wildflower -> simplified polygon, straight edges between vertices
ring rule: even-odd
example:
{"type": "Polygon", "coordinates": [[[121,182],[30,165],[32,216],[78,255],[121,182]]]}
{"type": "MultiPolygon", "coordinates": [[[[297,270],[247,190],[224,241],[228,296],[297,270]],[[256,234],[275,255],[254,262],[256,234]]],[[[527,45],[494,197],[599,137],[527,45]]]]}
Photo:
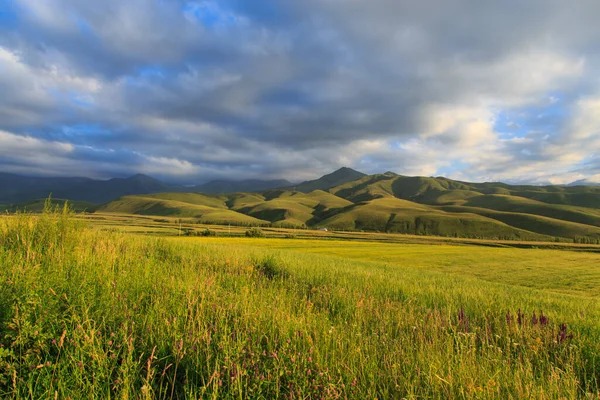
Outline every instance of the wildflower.
{"type": "Polygon", "coordinates": [[[544,312],[540,311],[539,322],[541,326],[545,326],[548,325],[549,320],[547,316],[542,313],[544,312]]]}
{"type": "Polygon", "coordinates": [[[559,332],[557,340],[558,340],[558,343],[561,343],[568,339],[571,340],[573,337],[573,333],[567,334],[567,327],[564,323],[560,325],[559,332]]]}
{"type": "Polygon", "coordinates": [[[469,331],[469,317],[465,314],[464,309],[462,306],[458,314],[458,320],[459,322],[463,327],[466,333],[467,332],[469,331]]]}
{"type": "Polygon", "coordinates": [[[525,315],[522,313],[520,307],[518,310],[517,317],[517,321],[519,325],[521,325],[523,324],[525,315]]]}
{"type": "Polygon", "coordinates": [[[532,325],[534,325],[534,326],[538,324],[538,319],[536,315],[535,311],[533,312],[532,321],[532,325]]]}

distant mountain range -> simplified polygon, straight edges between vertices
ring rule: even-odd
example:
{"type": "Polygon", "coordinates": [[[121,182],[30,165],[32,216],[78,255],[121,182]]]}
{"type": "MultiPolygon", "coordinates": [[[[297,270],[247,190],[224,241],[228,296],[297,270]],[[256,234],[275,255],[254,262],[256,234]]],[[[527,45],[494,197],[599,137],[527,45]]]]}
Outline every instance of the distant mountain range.
{"type": "Polygon", "coordinates": [[[37,178],[5,173],[0,173],[0,204],[7,204],[20,203],[42,198],[47,198],[50,194],[53,198],[87,202],[99,204],[107,202],[126,195],[143,194],[151,194],[163,192],[195,192],[212,194],[223,193],[261,191],[293,185],[288,180],[251,180],[235,181],[217,180],[195,186],[185,186],[168,184],[143,174],[138,174],[128,178],[115,178],[107,180],[98,180],[78,177],[68,178],[37,178]]]}
{"type": "Polygon", "coordinates": [[[40,198],[46,198],[51,194],[53,198],[65,199],[95,203],[103,203],[125,195],[156,193],[173,190],[177,188],[147,176],[140,174],[127,178],[115,178],[107,180],[97,180],[86,178],[35,178],[11,174],[0,173],[0,203],[17,203],[40,198]]]}
{"type": "MultiPolygon", "coordinates": [[[[89,202],[99,204],[107,202],[126,195],[143,194],[151,194],[165,192],[189,192],[213,194],[244,192],[256,192],[279,188],[292,188],[293,184],[285,179],[271,180],[262,180],[254,179],[237,181],[231,180],[216,180],[201,185],[191,186],[172,185],[142,174],[138,174],[128,178],[115,178],[107,180],[98,180],[78,177],[68,178],[50,178],[30,177],[5,173],[0,173],[0,204],[11,204],[24,202],[42,198],[46,198],[51,194],[53,198],[89,202]]],[[[334,172],[315,180],[303,182],[297,185],[294,190],[305,192],[320,189],[327,189],[366,176],[364,174],[349,168],[342,168],[334,172]]]]}
{"type": "Polygon", "coordinates": [[[600,242],[600,186],[552,186],[510,185],[502,183],[469,183],[441,177],[408,177],[389,172],[383,174],[367,175],[349,168],[342,168],[318,179],[294,185],[284,180],[215,181],[192,187],[170,185],[144,175],[102,181],[83,178],[32,178],[0,173],[0,205],[30,200],[21,206],[33,211],[41,208],[41,201],[30,201],[47,197],[51,191],[54,198],[76,200],[75,207],[80,210],[192,218],[202,223],[223,223],[304,227],[327,227],[332,229],[377,231],[448,236],[545,240],[563,239],[600,242]]]}
{"type": "Polygon", "coordinates": [[[600,186],[600,182],[588,180],[589,179],[581,179],[583,180],[578,180],[571,183],[566,186],[600,186]]]}

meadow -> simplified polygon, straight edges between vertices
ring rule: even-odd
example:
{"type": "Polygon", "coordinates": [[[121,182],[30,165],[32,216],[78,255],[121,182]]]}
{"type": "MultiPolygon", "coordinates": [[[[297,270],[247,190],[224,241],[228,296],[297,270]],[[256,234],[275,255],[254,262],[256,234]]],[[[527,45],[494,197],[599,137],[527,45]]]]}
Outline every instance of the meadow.
{"type": "MultiPolygon", "coordinates": [[[[7,398],[105,398],[148,399],[153,398],[298,399],[451,398],[544,399],[599,398],[600,388],[600,254],[589,251],[487,247],[448,241],[404,242],[300,238],[185,237],[173,226],[160,231],[169,235],[153,236],[133,230],[96,226],[64,209],[47,209],[40,215],[17,214],[0,220],[0,396],[7,398]]],[[[148,227],[160,223],[147,218],[148,227]]]]}

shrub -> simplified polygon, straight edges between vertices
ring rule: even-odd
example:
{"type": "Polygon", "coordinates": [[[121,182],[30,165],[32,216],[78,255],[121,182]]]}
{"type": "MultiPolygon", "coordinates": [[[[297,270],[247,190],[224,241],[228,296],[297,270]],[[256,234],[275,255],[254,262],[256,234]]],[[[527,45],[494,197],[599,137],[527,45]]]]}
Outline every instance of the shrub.
{"type": "Polygon", "coordinates": [[[215,236],[216,236],[216,232],[211,230],[207,228],[203,231],[202,231],[201,235],[206,237],[215,236]]]}
{"type": "Polygon", "coordinates": [[[263,237],[265,236],[262,230],[259,228],[254,227],[249,229],[245,232],[245,236],[248,237],[263,237]]]}
{"type": "Polygon", "coordinates": [[[252,262],[255,270],[262,276],[268,279],[272,280],[277,278],[286,279],[289,275],[287,271],[280,266],[280,264],[274,256],[269,255],[262,258],[263,259],[255,258],[252,262]]]}

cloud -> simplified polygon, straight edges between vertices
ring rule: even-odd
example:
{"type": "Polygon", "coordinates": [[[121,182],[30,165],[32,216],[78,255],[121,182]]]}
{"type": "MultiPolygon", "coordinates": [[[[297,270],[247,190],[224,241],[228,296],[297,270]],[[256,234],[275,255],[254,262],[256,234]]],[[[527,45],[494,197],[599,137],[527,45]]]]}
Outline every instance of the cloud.
{"type": "MultiPolygon", "coordinates": [[[[600,81],[595,73],[600,66],[599,24],[600,2],[578,0],[569,8],[557,0],[543,0],[476,3],[464,0],[410,2],[393,0],[299,1],[178,0],[170,1],[145,0],[89,2],[78,0],[14,0],[9,23],[0,19],[0,92],[0,127],[5,133],[4,143],[27,140],[73,146],[71,153],[56,152],[43,167],[57,174],[71,174],[73,169],[94,177],[144,172],[183,183],[194,183],[216,178],[284,177],[290,179],[309,179],[345,164],[369,172],[393,171],[408,175],[444,175],[467,180],[494,180],[562,183],[575,176],[582,179],[598,174],[600,81]]],[[[41,164],[25,154],[0,152],[0,164],[26,173],[40,173],[41,164]]]]}

